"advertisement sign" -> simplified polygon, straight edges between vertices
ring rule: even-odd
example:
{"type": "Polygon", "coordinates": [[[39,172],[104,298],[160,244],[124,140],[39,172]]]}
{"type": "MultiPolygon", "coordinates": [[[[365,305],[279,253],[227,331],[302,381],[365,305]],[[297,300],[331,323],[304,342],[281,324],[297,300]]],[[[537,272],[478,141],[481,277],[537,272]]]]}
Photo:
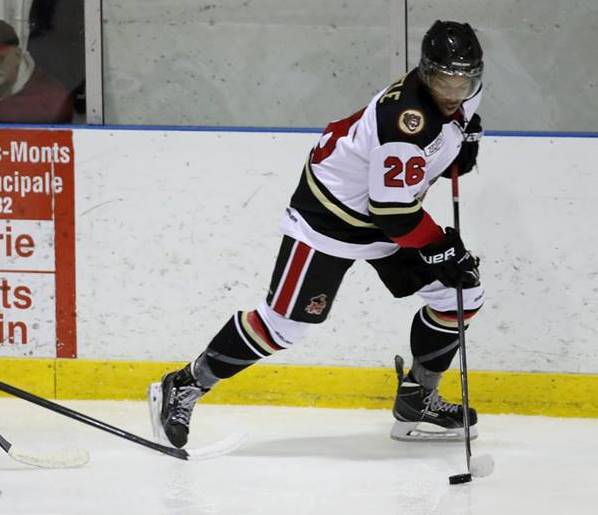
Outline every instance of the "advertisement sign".
{"type": "Polygon", "coordinates": [[[74,204],[74,154],[71,130],[0,130],[0,356],[55,357],[76,358],[75,247],[74,204]]]}

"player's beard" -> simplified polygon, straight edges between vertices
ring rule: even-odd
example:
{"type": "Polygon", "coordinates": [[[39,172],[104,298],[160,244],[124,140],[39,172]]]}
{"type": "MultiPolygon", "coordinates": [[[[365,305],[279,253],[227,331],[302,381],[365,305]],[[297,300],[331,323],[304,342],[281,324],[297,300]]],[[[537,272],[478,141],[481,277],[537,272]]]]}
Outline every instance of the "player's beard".
{"type": "Polygon", "coordinates": [[[437,100],[436,102],[439,109],[445,116],[450,116],[454,114],[461,106],[461,102],[453,102],[437,100]]]}

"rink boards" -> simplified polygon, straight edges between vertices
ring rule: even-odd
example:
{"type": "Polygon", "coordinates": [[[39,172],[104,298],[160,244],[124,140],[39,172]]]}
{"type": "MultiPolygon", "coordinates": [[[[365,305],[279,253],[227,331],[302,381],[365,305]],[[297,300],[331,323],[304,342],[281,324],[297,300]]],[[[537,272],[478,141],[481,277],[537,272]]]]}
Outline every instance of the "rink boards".
{"type": "MultiPolygon", "coordinates": [[[[12,144],[25,138],[19,131],[3,131],[1,171],[14,190],[16,173],[39,175],[35,201],[48,204],[51,217],[40,208],[28,217],[0,214],[1,253],[0,279],[6,282],[2,310],[1,376],[28,383],[39,392],[60,398],[140,398],[147,382],[158,377],[171,361],[183,362],[196,356],[234,310],[252,308],[264,297],[280,238],[278,228],[281,215],[298,180],[305,155],[318,137],[315,133],[179,130],[73,129],[71,154],[48,140],[38,151],[12,144]],[[60,192],[49,180],[64,175],[60,192]],[[65,205],[61,220],[56,217],[60,201],[65,205]],[[66,164],[73,167],[71,176],[60,171],[66,164]],[[70,209],[75,224],[64,224],[70,209]],[[27,171],[24,159],[40,169],[27,171]]],[[[486,305],[467,334],[474,399],[489,412],[576,414],[582,405],[585,414],[595,414],[598,404],[593,396],[598,357],[595,349],[598,308],[596,290],[598,244],[592,236],[598,178],[593,170],[598,154],[595,137],[485,136],[477,171],[462,180],[462,220],[465,243],[482,257],[482,275],[487,294],[486,305]]],[[[369,267],[359,262],[348,273],[328,322],[311,330],[305,343],[272,358],[269,364],[247,372],[211,394],[213,402],[266,402],[274,404],[378,407],[389,405],[394,394],[393,354],[409,355],[409,322],[421,302],[416,298],[395,302],[369,267]]],[[[436,184],[425,205],[441,225],[451,224],[449,181],[436,184]]],[[[445,387],[451,393],[457,379],[454,374],[445,387]]]]}
{"type": "MultiPolygon", "coordinates": [[[[215,404],[230,404],[344,408],[391,409],[396,389],[396,374],[390,369],[377,368],[274,365],[256,365],[238,375],[217,385],[201,402],[215,404]]],[[[0,379],[46,397],[61,399],[107,399],[132,400],[145,398],[148,384],[157,380],[166,372],[182,366],[185,362],[144,362],[73,360],[46,360],[4,359],[0,379]]],[[[482,413],[502,413],[567,417],[598,417],[598,376],[589,374],[556,374],[542,373],[470,371],[469,384],[471,403],[482,413]]],[[[444,375],[441,385],[441,392],[449,400],[458,401],[461,395],[459,372],[452,369],[444,375]]]]}

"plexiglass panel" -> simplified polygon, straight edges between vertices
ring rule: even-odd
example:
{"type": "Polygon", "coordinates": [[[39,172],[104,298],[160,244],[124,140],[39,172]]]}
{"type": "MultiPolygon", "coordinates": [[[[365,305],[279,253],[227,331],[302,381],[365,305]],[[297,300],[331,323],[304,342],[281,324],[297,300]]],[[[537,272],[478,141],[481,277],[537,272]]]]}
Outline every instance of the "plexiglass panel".
{"type": "Polygon", "coordinates": [[[302,0],[223,0],[209,4],[188,0],[103,0],[104,96],[105,122],[109,124],[173,124],[184,125],[320,127],[328,121],[351,113],[367,103],[369,97],[389,83],[391,63],[397,52],[393,46],[396,26],[404,20],[391,19],[391,0],[302,0]]]}
{"type": "Polygon", "coordinates": [[[415,66],[419,60],[420,44],[423,35],[436,19],[467,21],[477,30],[485,52],[485,96],[481,108],[485,129],[506,130],[562,131],[598,131],[598,71],[596,54],[598,46],[598,2],[594,0],[573,0],[565,2],[561,0],[506,0],[499,2],[492,0],[463,1],[459,0],[408,0],[408,54],[410,66],[415,66]]]}
{"type": "Polygon", "coordinates": [[[0,123],[37,123],[52,124],[85,122],[85,73],[83,0],[7,0],[0,2],[0,123]]]}

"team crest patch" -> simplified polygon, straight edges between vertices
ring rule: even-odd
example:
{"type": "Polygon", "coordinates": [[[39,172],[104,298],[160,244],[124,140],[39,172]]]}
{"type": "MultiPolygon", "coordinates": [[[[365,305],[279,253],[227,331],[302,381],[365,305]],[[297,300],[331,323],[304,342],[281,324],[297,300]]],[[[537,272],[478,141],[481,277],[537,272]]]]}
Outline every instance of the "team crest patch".
{"type": "Polygon", "coordinates": [[[315,315],[321,315],[326,307],[327,305],[327,294],[320,294],[310,299],[310,303],[306,306],[305,310],[308,314],[315,315]]]}
{"type": "Polygon", "coordinates": [[[423,113],[417,110],[413,109],[408,110],[404,111],[399,115],[398,123],[399,129],[403,132],[407,134],[412,135],[419,133],[423,128],[425,123],[423,113]]]}

